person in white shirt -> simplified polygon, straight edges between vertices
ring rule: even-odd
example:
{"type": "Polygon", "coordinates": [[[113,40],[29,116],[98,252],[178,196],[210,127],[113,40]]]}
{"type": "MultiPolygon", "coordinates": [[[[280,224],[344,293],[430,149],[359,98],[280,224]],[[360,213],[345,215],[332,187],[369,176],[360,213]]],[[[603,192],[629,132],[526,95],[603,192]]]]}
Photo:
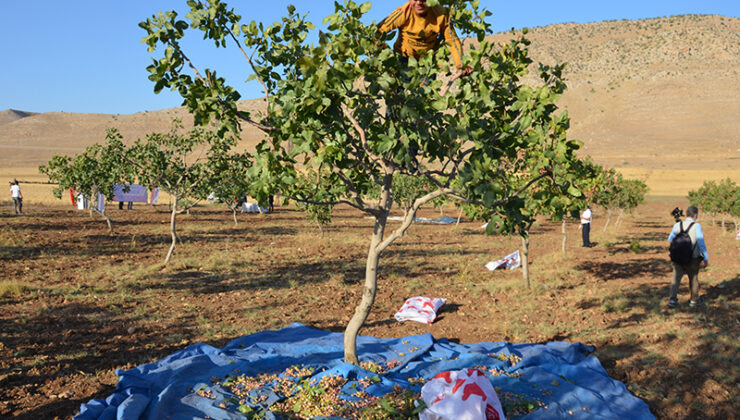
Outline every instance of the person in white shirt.
{"type": "Polygon", "coordinates": [[[582,237],[583,247],[591,247],[590,238],[590,228],[591,224],[592,212],[588,206],[581,214],[581,223],[579,227],[582,232],[582,237]]]}
{"type": "Polygon", "coordinates": [[[10,190],[11,196],[14,206],[14,210],[16,215],[21,214],[22,216],[22,195],[20,187],[17,180],[12,181],[14,182],[10,182],[10,190]]]}

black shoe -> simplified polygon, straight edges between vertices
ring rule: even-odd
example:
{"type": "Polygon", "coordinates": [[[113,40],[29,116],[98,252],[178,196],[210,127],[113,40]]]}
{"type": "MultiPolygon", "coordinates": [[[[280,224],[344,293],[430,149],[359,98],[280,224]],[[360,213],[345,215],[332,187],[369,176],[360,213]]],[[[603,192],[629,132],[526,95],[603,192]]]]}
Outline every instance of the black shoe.
{"type": "Polygon", "coordinates": [[[689,306],[692,308],[700,307],[704,305],[704,300],[703,298],[699,298],[699,300],[695,301],[690,301],[689,306]]]}
{"type": "Polygon", "coordinates": [[[670,301],[669,299],[668,306],[670,308],[675,308],[677,305],[677,300],[673,299],[671,299],[670,301]]]}

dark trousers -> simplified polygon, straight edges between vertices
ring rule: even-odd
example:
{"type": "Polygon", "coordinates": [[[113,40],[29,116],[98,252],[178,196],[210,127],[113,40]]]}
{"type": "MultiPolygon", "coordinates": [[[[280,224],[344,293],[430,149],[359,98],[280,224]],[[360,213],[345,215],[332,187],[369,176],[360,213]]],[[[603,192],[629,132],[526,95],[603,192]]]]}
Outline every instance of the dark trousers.
{"type": "Polygon", "coordinates": [[[670,293],[669,300],[677,300],[677,296],[680,283],[683,276],[687,275],[689,279],[690,297],[691,301],[697,302],[699,299],[699,289],[698,274],[703,257],[693,258],[689,264],[683,265],[673,263],[673,277],[670,288],[670,293]]]}
{"type": "Polygon", "coordinates": [[[591,246],[590,239],[590,223],[586,223],[581,225],[583,247],[589,247],[591,246]]]}

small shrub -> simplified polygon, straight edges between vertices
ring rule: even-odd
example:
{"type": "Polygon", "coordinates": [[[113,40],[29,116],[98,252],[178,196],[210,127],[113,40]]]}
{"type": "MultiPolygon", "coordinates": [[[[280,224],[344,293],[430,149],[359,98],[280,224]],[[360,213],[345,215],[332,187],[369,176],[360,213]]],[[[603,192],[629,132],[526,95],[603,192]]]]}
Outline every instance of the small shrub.
{"type": "Polygon", "coordinates": [[[636,240],[632,240],[630,244],[629,248],[631,252],[637,254],[641,252],[642,252],[642,248],[640,242],[636,240]]]}
{"type": "Polygon", "coordinates": [[[14,281],[2,281],[0,284],[0,298],[6,298],[17,297],[21,295],[30,289],[27,284],[21,283],[14,281]]]}

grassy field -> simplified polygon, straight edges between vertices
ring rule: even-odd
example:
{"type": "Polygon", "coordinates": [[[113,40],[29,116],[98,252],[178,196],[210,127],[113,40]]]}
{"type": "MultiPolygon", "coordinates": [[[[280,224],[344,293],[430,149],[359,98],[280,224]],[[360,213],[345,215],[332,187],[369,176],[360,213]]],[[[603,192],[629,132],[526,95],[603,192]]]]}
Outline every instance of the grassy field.
{"type": "Polygon", "coordinates": [[[657,196],[680,196],[685,197],[689,191],[698,189],[705,181],[717,181],[728,178],[735,180],[740,180],[740,164],[737,169],[713,170],[709,169],[693,170],[685,170],[675,169],[671,170],[657,169],[616,168],[625,178],[643,180],[649,186],[649,194],[657,196]]]}
{"type": "MultiPolygon", "coordinates": [[[[110,394],[117,380],[113,370],[151,362],[197,341],[220,346],[238,336],[297,323],[342,332],[359,299],[370,224],[361,214],[349,209],[337,209],[332,226],[323,234],[301,214],[285,207],[270,215],[241,215],[237,226],[223,207],[201,206],[179,219],[182,239],[169,266],[161,265],[169,244],[167,211],[136,205],[133,211],[111,209],[115,232],[109,236],[104,221],[63,205],[30,204],[25,217],[12,217],[7,199],[0,214],[0,259],[5,277],[0,285],[0,324],[0,418],[72,418],[81,403],[110,394]]],[[[687,206],[681,197],[653,197],[620,225],[603,231],[603,213],[595,209],[592,249],[580,249],[576,223],[569,224],[569,253],[560,254],[561,227],[541,220],[532,231],[532,289],[523,289],[520,271],[489,273],[482,265],[519,247],[518,238],[484,236],[479,223],[463,221],[459,226],[416,225],[382,256],[377,302],[361,334],[384,337],[429,333],[463,343],[504,340],[513,342],[578,341],[597,347],[595,353],[610,374],[647,402],[658,418],[733,418],[740,410],[737,394],[740,370],[737,315],[740,304],[740,243],[733,234],[702,219],[711,257],[709,267],[701,273],[702,294],[707,300],[706,308],[689,309],[686,281],[682,286],[676,311],[665,306],[671,268],[666,255],[666,237],[672,223],[669,211],[675,205],[687,206]],[[408,296],[439,295],[449,300],[433,325],[396,323],[392,316],[408,296]]],[[[437,217],[440,211],[426,210],[421,216],[437,217]]]]}

